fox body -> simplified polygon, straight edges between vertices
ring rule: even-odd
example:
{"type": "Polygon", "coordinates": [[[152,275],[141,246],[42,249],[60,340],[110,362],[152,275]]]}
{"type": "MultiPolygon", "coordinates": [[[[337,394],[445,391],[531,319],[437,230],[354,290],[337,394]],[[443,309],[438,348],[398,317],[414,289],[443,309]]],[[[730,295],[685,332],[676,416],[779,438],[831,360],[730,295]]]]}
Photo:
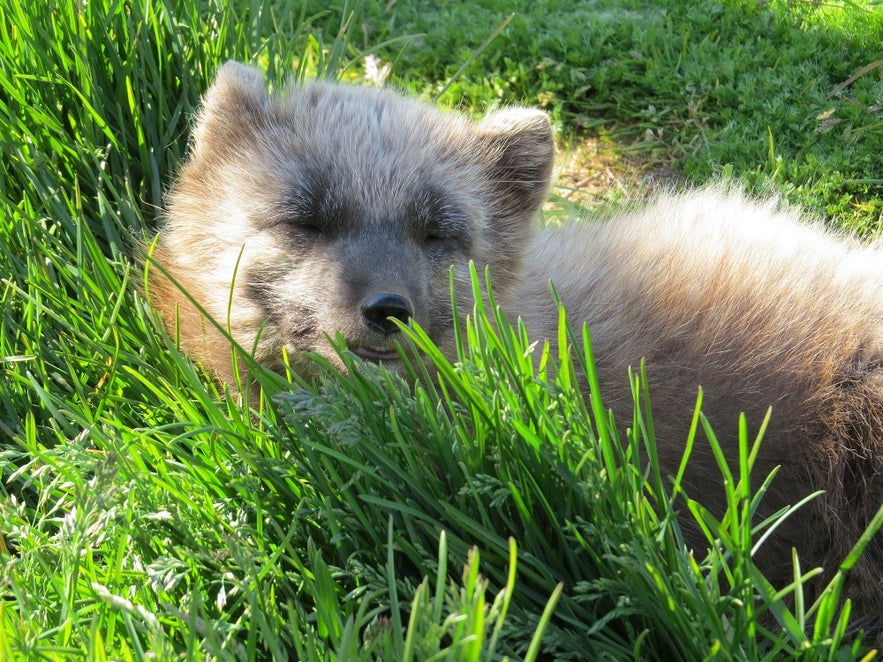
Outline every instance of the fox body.
{"type": "MultiPolygon", "coordinates": [[[[397,327],[389,319],[416,320],[445,352],[452,352],[453,329],[449,292],[451,266],[461,305],[469,308],[468,262],[489,268],[497,299],[511,317],[521,316],[533,339],[556,341],[558,316],[548,289],[550,279],[575,325],[586,322],[591,330],[604,400],[622,422],[630,420],[633,403],[626,369],[646,359],[658,448],[663,469],[676,472],[700,385],[704,391],[703,409],[733,461],[740,411],[756,432],[769,406],[774,410],[756,466],[759,477],[782,465],[764,502],[771,512],[821,488],[826,494],[798,511],[763,547],[758,561],[771,579],[785,584],[791,577],[791,546],[798,548],[804,567],[823,566],[829,578],[883,502],[883,252],[827,231],[775,206],[720,187],[662,196],[642,210],[603,221],[539,230],[537,220],[551,180],[554,152],[551,127],[543,112],[525,109],[500,110],[476,122],[388,92],[316,82],[271,97],[256,70],[228,62],[206,95],[195,129],[189,157],[168,197],[167,215],[152,258],[176,283],[152,268],[150,296],[186,349],[224,381],[236,382],[229,341],[204,319],[200,306],[263,364],[279,368],[284,353],[295,369],[309,375],[308,351],[339,361],[327,338],[339,334],[355,354],[396,368],[397,327]]],[[[849,577],[848,590],[867,627],[883,630],[883,536],[878,534],[849,577]]],[[[688,494],[713,510],[723,509],[723,489],[713,483],[719,474],[709,448],[696,448],[685,478],[688,494]]]]}

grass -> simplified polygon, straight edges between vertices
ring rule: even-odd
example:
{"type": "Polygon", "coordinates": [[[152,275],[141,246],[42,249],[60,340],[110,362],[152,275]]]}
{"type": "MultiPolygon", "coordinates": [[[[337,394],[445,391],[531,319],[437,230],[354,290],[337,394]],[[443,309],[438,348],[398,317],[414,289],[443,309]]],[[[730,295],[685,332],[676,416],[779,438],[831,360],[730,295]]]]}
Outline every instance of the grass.
{"type": "Polygon", "coordinates": [[[541,3],[523,1],[450,3],[430,12],[425,3],[366,3],[362,47],[394,34],[416,34],[409,46],[380,49],[394,63],[393,80],[398,84],[433,98],[485,38],[514,11],[510,24],[442,95],[443,102],[480,112],[493,104],[522,103],[547,107],[565,136],[585,131],[615,142],[622,154],[674,169],[687,181],[704,181],[715,175],[738,176],[762,192],[774,190],[822,215],[831,216],[860,232],[874,232],[880,219],[883,160],[877,147],[883,133],[883,82],[879,44],[883,28],[883,13],[878,3],[832,3],[738,0],[708,2],[604,0],[588,3],[553,1],[541,3]]]}
{"type": "MultiPolygon", "coordinates": [[[[754,439],[742,438],[742,461],[729,482],[731,509],[717,522],[691,501],[689,510],[706,525],[712,552],[693,556],[684,551],[674,511],[678,487],[654,464],[652,420],[636,366],[634,434],[619,440],[599,399],[584,403],[575,384],[575,366],[591,367],[590,336],[573,329],[573,353],[547,357],[538,371],[526,357],[529,340],[490,308],[474,313],[456,366],[435,355],[441,379],[416,387],[368,367],[347,380],[330,370],[321,387],[293,388],[277,376],[257,371],[267,393],[288,392],[253,411],[214,385],[163,333],[139,293],[144,271],[133,262],[134,245],[154,228],[164,189],[185,149],[191,115],[217,64],[228,58],[258,61],[278,83],[292,69],[304,75],[359,75],[364,50],[394,61],[395,82],[431,97],[470,56],[474,58],[439,100],[475,111],[511,101],[544,102],[566,135],[577,126],[616,142],[622,152],[674,164],[690,180],[724,173],[807,200],[857,233],[880,229],[880,86],[878,5],[658,3],[654,10],[626,2],[535,9],[527,3],[485,51],[474,50],[509,14],[496,3],[362,4],[357,17],[301,2],[252,3],[184,2],[21,4],[0,0],[0,239],[0,473],[0,657],[7,659],[398,659],[599,658],[861,659],[868,645],[845,633],[848,610],[839,611],[837,584],[814,606],[801,600],[800,580],[782,593],[767,585],[751,563],[750,549],[763,532],[750,518],[766,477],[749,475],[754,439]],[[403,49],[402,36],[425,33],[403,49]]],[[[434,347],[415,329],[411,340],[431,355],[434,347]]]]}

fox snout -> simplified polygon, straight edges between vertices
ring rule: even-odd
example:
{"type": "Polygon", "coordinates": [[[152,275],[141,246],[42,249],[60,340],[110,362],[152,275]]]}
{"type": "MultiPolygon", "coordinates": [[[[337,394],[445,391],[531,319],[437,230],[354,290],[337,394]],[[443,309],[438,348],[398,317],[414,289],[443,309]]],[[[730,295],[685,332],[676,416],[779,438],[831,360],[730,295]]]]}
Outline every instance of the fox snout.
{"type": "Polygon", "coordinates": [[[345,337],[349,349],[364,360],[375,362],[386,362],[395,361],[398,357],[396,344],[399,327],[396,322],[407,323],[418,316],[412,298],[402,293],[386,291],[385,288],[370,290],[357,305],[356,312],[363,331],[345,337]]]}
{"type": "Polygon", "coordinates": [[[362,303],[360,308],[363,321],[368,328],[387,337],[396,333],[400,330],[393,320],[397,320],[406,324],[414,314],[413,304],[404,296],[399,294],[386,292],[380,292],[368,296],[362,303]]]}

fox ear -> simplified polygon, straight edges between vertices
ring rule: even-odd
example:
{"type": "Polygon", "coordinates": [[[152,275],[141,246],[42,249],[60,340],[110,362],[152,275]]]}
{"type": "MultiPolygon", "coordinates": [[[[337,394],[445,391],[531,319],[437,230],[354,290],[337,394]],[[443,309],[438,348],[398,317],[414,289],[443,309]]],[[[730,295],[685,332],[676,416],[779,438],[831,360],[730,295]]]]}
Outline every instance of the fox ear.
{"type": "Polygon", "coordinates": [[[235,144],[251,134],[251,130],[264,122],[270,101],[264,78],[257,69],[234,61],[227,61],[219,70],[214,81],[205,94],[202,101],[193,135],[193,148],[196,153],[227,147],[235,144]]]}
{"type": "Polygon", "coordinates": [[[210,109],[221,107],[236,108],[244,105],[249,109],[258,109],[264,106],[268,98],[268,93],[262,74],[256,68],[231,60],[221,66],[213,82],[205,96],[203,104],[205,108],[210,109]]]}
{"type": "Polygon", "coordinates": [[[491,113],[478,124],[477,130],[490,158],[489,176],[494,189],[494,198],[491,202],[501,220],[508,219],[523,223],[525,214],[532,220],[545,200],[550,183],[554,160],[554,144],[551,124],[546,114],[535,109],[514,108],[491,113]]]}

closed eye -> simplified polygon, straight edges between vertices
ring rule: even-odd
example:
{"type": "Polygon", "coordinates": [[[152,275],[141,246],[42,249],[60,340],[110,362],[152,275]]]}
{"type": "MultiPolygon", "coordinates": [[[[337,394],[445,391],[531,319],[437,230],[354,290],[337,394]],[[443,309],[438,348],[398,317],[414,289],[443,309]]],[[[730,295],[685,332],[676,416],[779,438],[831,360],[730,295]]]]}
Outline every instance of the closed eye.
{"type": "Polygon", "coordinates": [[[436,243],[450,241],[455,240],[455,237],[450,236],[440,233],[428,233],[424,238],[424,243],[436,243]]]}
{"type": "Polygon", "coordinates": [[[300,221],[293,224],[296,231],[305,236],[317,238],[324,234],[323,230],[317,223],[308,221],[300,221]]]}
{"type": "Polygon", "coordinates": [[[440,232],[430,232],[424,236],[422,244],[425,250],[430,254],[443,255],[449,255],[458,252],[464,248],[464,237],[448,233],[440,232]]]}

